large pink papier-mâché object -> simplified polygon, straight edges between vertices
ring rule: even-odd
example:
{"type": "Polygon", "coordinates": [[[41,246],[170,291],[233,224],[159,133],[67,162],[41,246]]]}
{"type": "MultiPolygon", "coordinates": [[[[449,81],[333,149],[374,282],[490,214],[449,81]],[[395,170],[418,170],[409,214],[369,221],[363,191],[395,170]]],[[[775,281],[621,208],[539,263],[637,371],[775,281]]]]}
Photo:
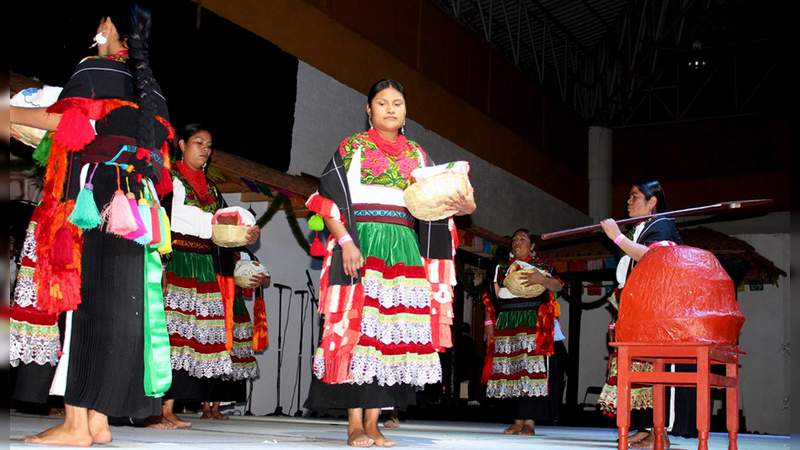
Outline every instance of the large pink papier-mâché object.
{"type": "Polygon", "coordinates": [[[709,251],[687,246],[652,247],[632,271],[622,292],[619,315],[616,327],[616,341],[623,342],[665,343],[707,343],[736,345],[744,319],[735,297],[735,288],[731,279],[715,256],[709,251]]]}

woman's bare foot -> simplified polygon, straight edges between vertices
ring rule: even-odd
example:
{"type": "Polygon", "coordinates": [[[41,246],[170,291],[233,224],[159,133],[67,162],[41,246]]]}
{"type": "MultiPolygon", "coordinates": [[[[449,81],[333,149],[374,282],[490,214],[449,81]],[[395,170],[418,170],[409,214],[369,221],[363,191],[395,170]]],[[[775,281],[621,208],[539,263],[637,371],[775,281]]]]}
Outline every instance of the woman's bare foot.
{"type": "Polygon", "coordinates": [[[223,414],[217,409],[212,409],[211,413],[212,417],[212,419],[217,420],[228,420],[229,418],[227,415],[223,414]]]}
{"type": "Polygon", "coordinates": [[[24,442],[29,444],[50,445],[70,446],[79,447],[90,447],[93,443],[93,439],[88,429],[82,427],[76,428],[67,426],[66,423],[62,423],[35,435],[26,437],[24,442]]]}
{"type": "Polygon", "coordinates": [[[163,416],[154,416],[145,420],[145,426],[148,428],[163,430],[174,430],[178,428],[175,424],[167,419],[163,416]]]}
{"type": "Polygon", "coordinates": [[[93,444],[109,444],[112,440],[112,436],[107,416],[94,410],[89,410],[88,414],[89,432],[93,439],[93,444]]]}
{"type": "Polygon", "coordinates": [[[377,447],[393,447],[395,444],[395,442],[388,439],[382,434],[377,427],[366,429],[366,433],[374,442],[377,447]]]}
{"type": "Polygon", "coordinates": [[[193,424],[191,422],[184,420],[180,418],[173,413],[168,414],[163,414],[163,418],[175,426],[175,428],[180,429],[190,428],[193,424]]]}
{"type": "Polygon", "coordinates": [[[513,424],[506,428],[503,433],[507,435],[515,435],[519,434],[523,427],[523,421],[521,420],[515,420],[513,424]]]}
{"type": "Polygon", "coordinates": [[[535,425],[533,420],[525,420],[522,427],[519,432],[520,435],[532,436],[535,435],[535,425]]]}
{"type": "MultiPolygon", "coordinates": [[[[655,436],[651,431],[645,438],[633,443],[629,443],[629,448],[644,449],[650,449],[654,448],[655,440],[655,436]]],[[[670,442],[666,431],[663,436],[664,442],[664,449],[670,449],[670,442]]]]}
{"type": "MultiPolygon", "coordinates": [[[[183,420],[174,414],[174,399],[168,399],[164,401],[162,407],[162,418],[169,422],[175,426],[175,428],[182,429],[191,427],[192,423],[188,421],[183,420]]],[[[172,428],[161,428],[164,429],[174,429],[172,428]]],[[[205,407],[204,412],[205,414],[205,407]]]]}
{"type": "Polygon", "coordinates": [[[391,417],[383,423],[384,427],[388,429],[395,429],[399,428],[400,424],[399,419],[396,417],[391,417]]]}
{"type": "Polygon", "coordinates": [[[628,440],[629,444],[635,443],[640,441],[650,436],[651,432],[647,430],[643,431],[638,431],[634,434],[630,436],[629,436],[628,440]]]}
{"type": "Polygon", "coordinates": [[[374,440],[369,436],[365,433],[363,429],[357,430],[348,430],[348,446],[354,447],[358,447],[363,448],[370,447],[374,444],[374,440]]]}

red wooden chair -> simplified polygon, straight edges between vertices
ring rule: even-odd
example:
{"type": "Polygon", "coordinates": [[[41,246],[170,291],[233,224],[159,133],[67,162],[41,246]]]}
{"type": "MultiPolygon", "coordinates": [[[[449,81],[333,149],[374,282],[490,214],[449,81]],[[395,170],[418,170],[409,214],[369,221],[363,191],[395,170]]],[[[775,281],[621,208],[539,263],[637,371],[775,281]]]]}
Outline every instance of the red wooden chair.
{"type": "Polygon", "coordinates": [[[698,450],[708,450],[708,439],[710,427],[710,388],[726,388],[726,420],[729,439],[728,450],[737,450],[737,441],[739,424],[738,393],[738,355],[743,353],[736,346],[696,343],[657,343],[618,342],[610,344],[618,348],[617,403],[618,450],[628,449],[628,434],[630,426],[630,389],[632,384],[652,385],[654,390],[654,425],[655,449],[663,450],[665,418],[665,386],[697,387],[697,427],[699,438],[698,450]],[[651,362],[654,368],[653,372],[634,372],[630,370],[632,360],[651,362]],[[696,364],[696,372],[670,372],[665,369],[668,364],[696,364]],[[712,374],[710,370],[712,365],[726,365],[725,376],[712,374]]]}

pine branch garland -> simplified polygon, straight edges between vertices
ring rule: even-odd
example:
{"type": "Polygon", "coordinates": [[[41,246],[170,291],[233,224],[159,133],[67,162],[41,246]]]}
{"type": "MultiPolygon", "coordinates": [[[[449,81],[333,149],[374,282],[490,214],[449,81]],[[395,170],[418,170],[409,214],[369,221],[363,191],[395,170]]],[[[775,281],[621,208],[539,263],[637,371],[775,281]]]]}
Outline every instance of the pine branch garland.
{"type": "Polygon", "coordinates": [[[255,223],[262,228],[269,222],[280,209],[283,209],[286,215],[287,221],[294,237],[301,248],[307,253],[311,250],[306,237],[299,225],[296,218],[291,201],[285,194],[279,194],[274,197],[267,210],[255,223]]]}

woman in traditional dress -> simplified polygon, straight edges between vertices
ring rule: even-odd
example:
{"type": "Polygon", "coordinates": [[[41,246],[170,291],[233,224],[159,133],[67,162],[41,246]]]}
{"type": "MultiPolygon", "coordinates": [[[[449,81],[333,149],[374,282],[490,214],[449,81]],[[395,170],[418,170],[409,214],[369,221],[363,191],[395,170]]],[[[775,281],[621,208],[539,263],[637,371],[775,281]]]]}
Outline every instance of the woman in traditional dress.
{"type": "MultiPolygon", "coordinates": [[[[220,276],[220,265],[233,266],[220,261],[230,259],[232,254],[219,248],[211,240],[213,214],[225,204],[217,187],[207,176],[205,170],[213,151],[212,136],[208,129],[198,124],[189,124],[179,131],[177,143],[182,157],[172,165],[172,191],[164,197],[164,203],[171,207],[172,254],[166,266],[166,291],[164,301],[170,340],[173,383],[163,404],[161,419],[150,425],[161,428],[185,428],[192,425],[174,415],[174,401],[204,401],[204,417],[209,418],[221,418],[218,401],[212,403],[214,380],[233,374],[231,354],[233,347],[233,324],[232,309],[226,315],[225,294],[233,301],[233,282],[220,276]]],[[[256,243],[260,235],[260,229],[255,225],[248,233],[248,244],[256,243]]]]}
{"type": "Polygon", "coordinates": [[[511,258],[508,263],[497,265],[494,281],[496,323],[489,319],[485,324],[485,333],[488,339],[494,338],[490,375],[487,385],[486,395],[490,398],[508,399],[516,420],[503,432],[507,434],[535,435],[535,420],[550,419],[557,411],[550,411],[548,368],[552,369],[558,365],[547,362],[550,357],[555,364],[555,341],[564,339],[557,320],[559,307],[554,295],[563,288],[563,283],[557,278],[552,277],[553,268],[535,255],[532,238],[526,229],[518,229],[512,236],[511,258]],[[503,284],[505,278],[515,271],[537,269],[524,274],[523,285],[541,285],[545,289],[535,298],[520,298],[511,293],[503,284]]]}
{"type": "MultiPolygon", "coordinates": [[[[407,139],[403,133],[406,114],[406,100],[403,86],[395,80],[380,80],[369,89],[366,111],[371,125],[369,130],[344,139],[323,173],[319,191],[311,196],[306,203],[310,209],[323,217],[330,232],[320,283],[320,311],[325,317],[321,345],[315,354],[313,366],[315,376],[322,381],[313,383],[306,407],[313,410],[348,409],[348,445],[359,447],[394,445],[377,430],[381,407],[403,408],[413,403],[416,389],[441,380],[441,366],[436,352],[450,345],[449,327],[452,320],[452,287],[455,283],[453,256],[457,244],[454,224],[451,219],[417,223],[405,207],[403,191],[411,182],[411,171],[429,164],[427,155],[417,143],[407,139]]],[[[475,208],[474,201],[462,198],[453,202],[453,209],[467,215],[475,208]]]]}
{"type": "MultiPolygon", "coordinates": [[[[625,234],[621,232],[616,222],[612,219],[606,219],[600,222],[604,232],[624,253],[617,267],[616,276],[619,290],[623,289],[627,278],[637,262],[645,255],[652,246],[664,242],[682,243],[681,239],[673,219],[666,217],[644,219],[625,234]]],[[[654,434],[648,429],[653,423],[653,396],[651,387],[632,387],[631,392],[631,429],[638,431],[628,440],[631,448],[652,448],[654,444],[654,434]]],[[[627,212],[630,217],[641,217],[666,211],[665,192],[657,180],[651,180],[634,184],[630,189],[627,201],[627,212]]],[[[604,386],[598,401],[602,411],[607,415],[612,417],[616,415],[617,392],[616,379],[616,353],[609,360],[608,381],[604,386]]],[[[652,366],[646,363],[634,362],[631,370],[643,371],[652,370],[652,366]]],[[[687,409],[687,402],[680,401],[676,408],[687,409]]],[[[613,342],[614,322],[609,327],[613,342]]],[[[669,448],[669,440],[665,433],[665,448],[669,448]]],[[[684,396],[685,391],[680,388],[679,393],[684,396]]],[[[617,299],[622,297],[616,294],[617,299]]]]}
{"type": "MultiPolygon", "coordinates": [[[[47,108],[11,108],[11,122],[56,131],[47,135],[35,155],[47,163],[42,201],[35,211],[27,235],[15,297],[10,333],[11,365],[23,365],[17,381],[34,383],[18,385],[14,396],[23,400],[46,395],[53,367],[58,363],[52,393],[65,395],[65,422],[25,440],[30,443],[78,446],[107,443],[112,439],[107,417],[146,417],[159,411],[161,394],[169,387],[168,350],[158,342],[166,342],[161,281],[162,269],[158,251],[140,238],[147,228],[138,210],[137,200],[154,206],[154,183],[166,175],[168,139],[171,133],[165,100],[150,68],[148,54],[151,17],[147,10],[119,2],[107,2],[98,13],[99,25],[94,32],[98,55],[81,61],[55,104],[47,108]],[[59,314],[67,311],[67,328],[62,357],[56,320],[59,314]]],[[[157,207],[149,228],[162,226],[157,207]]]]}

